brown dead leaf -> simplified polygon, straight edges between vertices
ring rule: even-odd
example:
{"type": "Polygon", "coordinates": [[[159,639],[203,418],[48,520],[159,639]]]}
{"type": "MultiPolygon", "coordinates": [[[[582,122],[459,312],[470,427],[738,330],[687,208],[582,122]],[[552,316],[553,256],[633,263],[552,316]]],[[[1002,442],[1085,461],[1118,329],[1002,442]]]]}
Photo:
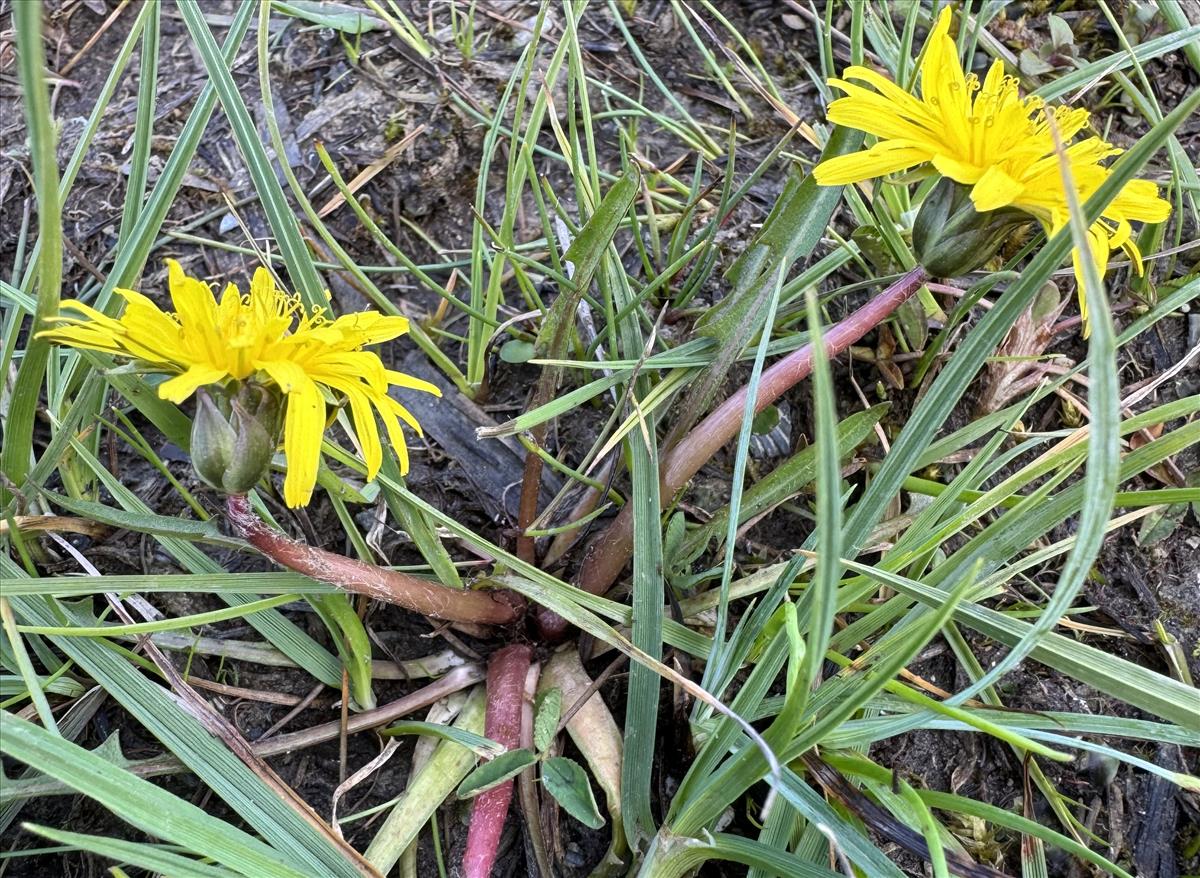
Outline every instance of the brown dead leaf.
{"type": "Polygon", "coordinates": [[[1037,386],[1051,368],[1051,362],[1042,358],[1054,334],[1054,326],[1066,303],[1053,283],[1047,283],[1038,294],[1030,308],[1019,317],[999,347],[994,357],[986,367],[983,391],[978,402],[978,414],[983,415],[999,410],[1037,386]]]}

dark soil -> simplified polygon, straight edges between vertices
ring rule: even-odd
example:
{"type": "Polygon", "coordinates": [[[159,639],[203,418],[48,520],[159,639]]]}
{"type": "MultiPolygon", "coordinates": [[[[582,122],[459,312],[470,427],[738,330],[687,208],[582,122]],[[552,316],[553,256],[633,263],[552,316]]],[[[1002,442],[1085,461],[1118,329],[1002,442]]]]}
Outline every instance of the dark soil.
{"type": "MultiPolygon", "coordinates": [[[[307,187],[323,177],[312,143],[321,140],[347,178],[420,125],[426,129],[359,194],[389,236],[419,263],[467,254],[484,128],[448,96],[491,107],[511,75],[534,4],[480,0],[477,27],[488,35],[476,57],[463,62],[447,39],[440,66],[419,61],[384,31],[364,34],[355,66],[335,33],[276,16],[279,39],[272,52],[275,97],[292,167],[307,187]],[[438,251],[408,225],[417,224],[438,251]]],[[[1191,675],[1200,678],[1200,526],[1191,512],[1156,542],[1131,530],[1109,539],[1085,595],[1090,611],[1074,618],[1108,632],[1076,635],[1114,654],[1165,672],[1171,669],[1155,625],[1177,638],[1191,675]]],[[[1041,765],[1077,814],[1113,843],[1112,856],[1146,878],[1171,878],[1200,871],[1197,799],[1123,766],[1111,780],[1092,764],[1041,765]]],[[[67,201],[63,223],[68,245],[63,297],[85,294],[110,266],[121,214],[137,91],[136,52],[67,201]]],[[[873,748],[871,755],[928,788],[958,792],[1007,808],[1020,807],[1027,771],[1007,748],[983,736],[917,731],[873,748]]],[[[712,82],[664,2],[639,2],[631,29],[651,64],[698,119],[724,127],[732,113],[751,141],[739,151],[739,169],[753,167],[786,130],[759,101],[753,121],[741,117],[712,82]]],[[[427,448],[415,449],[408,487],[486,537],[511,546],[513,505],[503,487],[520,481],[519,455],[481,475],[432,433],[427,448]]],[[[253,193],[226,119],[217,111],[164,228],[242,244],[246,239],[225,205],[253,193]]],[[[32,197],[13,61],[10,0],[0,2],[0,271],[9,278],[32,197]]],[[[800,64],[817,58],[813,31],[774,3],[749,0],[721,6],[752,44],[801,118],[819,118],[819,101],[800,64]]],[[[164,7],[153,181],[204,82],[203,70],[175,8],[164,7]]],[[[54,111],[62,126],[60,156],[66,162],[135,14],[126,8],[53,88],[54,111]]],[[[273,760],[274,770],[326,819],[341,772],[353,772],[379,753],[381,738],[351,735],[344,765],[336,741],[273,760]]],[[[1007,706],[1035,711],[1068,710],[1134,716],[1140,714],[1034,662],[1025,662],[1001,687],[1007,706]]],[[[20,821],[134,838],[128,826],[87,799],[64,796],[30,801],[3,836],[7,852],[42,846],[20,821]]],[[[55,0],[46,10],[48,69],[60,72],[116,7],[116,0],[55,0]]],[[[389,606],[377,605],[367,619],[389,656],[400,659],[429,655],[450,645],[486,654],[491,645],[460,636],[448,641],[426,623],[389,606]]],[[[1122,378],[1131,383],[1166,369],[1196,343],[1195,317],[1170,317],[1125,350],[1122,378]]],[[[172,560],[143,536],[116,530],[103,537],[71,540],[104,573],[180,572],[172,560]]],[[[140,287],[150,293],[165,288],[164,257],[179,258],[193,274],[238,281],[253,263],[239,254],[173,239],[153,253],[140,287]]],[[[1115,37],[1086,3],[1011,3],[1009,47],[1046,40],[1048,11],[1094,19],[1085,58],[1116,50],[1115,37]]],[[[606,9],[598,3],[583,21],[593,69],[627,94],[637,91],[636,68],[606,9]]],[[[268,693],[308,694],[313,678],[303,672],[212,658],[193,662],[192,674],[268,693]]],[[[773,562],[795,549],[810,525],[796,507],[780,510],[750,530],[739,549],[745,565],[773,562]]],[[[103,704],[77,742],[91,749],[119,731],[121,752],[131,759],[161,754],[158,743],[111,702],[103,704]]],[[[184,514],[178,495],[128,447],[111,445],[113,471],[159,514],[184,514]]],[[[727,265],[773,204],[785,180],[781,171],[760,181],[723,231],[727,265]]],[[[502,421],[524,408],[536,371],[494,360],[485,415],[502,421]]],[[[76,852],[0,860],[0,876],[104,875],[108,863],[76,852]]],[[[342,815],[388,801],[405,789],[411,744],[342,802],[342,815]]],[[[275,512],[296,534],[333,550],[350,551],[332,507],[318,503],[302,513],[275,512]]],[[[287,706],[213,696],[213,703],[252,741],[289,712],[287,706]]],[[[566,875],[585,875],[607,849],[607,837],[562,820],[566,875]]],[[[664,797],[686,768],[682,719],[664,692],[661,751],[672,755],[656,785],[664,797]]],[[[1199,80],[1177,54],[1149,66],[1165,112],[1199,80]]],[[[327,220],[345,248],[364,264],[389,260],[344,208],[327,220]]],[[[1019,837],[976,834],[970,853],[1015,875],[1020,868],[1019,837]]],[[[948,690],[967,684],[949,650],[937,645],[911,671],[948,690]]],[[[837,369],[843,415],[860,407],[851,378],[871,393],[882,374],[867,362],[837,369]]],[[[552,450],[586,451],[603,423],[585,409],[584,417],[551,435],[552,450]]],[[[697,478],[692,504],[723,504],[731,461],[718,458],[697,478]]],[[[222,818],[237,819],[192,777],[182,774],[156,781],[222,818]]],[[[495,875],[528,874],[521,823],[513,816],[495,875]]],[[[665,165],[687,152],[683,144],[644,124],[639,147],[648,160],[665,165]]],[[[193,479],[181,454],[140,423],[171,463],[173,473],[215,513],[220,499],[193,479]]],[[[1166,745],[1121,743],[1144,758],[1195,773],[1198,756],[1166,745]]],[[[438,817],[448,862],[461,855],[466,811],[452,803],[438,817]]],[[[810,392],[802,386],[789,396],[792,448],[811,437],[810,392]]],[[[402,280],[379,284],[415,316],[433,311],[438,299],[402,280]]],[[[326,693],[287,725],[288,732],[337,718],[334,693],[326,693]]],[[[394,565],[421,560],[389,522],[381,529],[380,548],[394,565]]],[[[172,595],[153,602],[169,616],[217,608],[214,597],[172,595]]],[[[234,75],[250,107],[256,108],[257,81],[250,38],[234,75]]],[[[338,309],[360,309],[367,301],[343,277],[328,273],[338,309]]],[[[313,637],[332,649],[320,620],[302,604],[281,608],[313,637]]],[[[1033,409],[1026,422],[1048,430],[1062,426],[1062,408],[1053,399],[1033,409]]],[[[897,433],[916,396],[892,388],[888,432],[897,433]]],[[[1198,392],[1200,385],[1193,370],[1161,388],[1159,403],[1198,392]]],[[[495,162],[487,220],[497,221],[503,205],[502,155],[495,162]]],[[[247,202],[237,212],[260,244],[269,232],[257,205],[247,202]]],[[[347,841],[362,849],[378,827],[381,815],[347,826],[347,841]]],[[[202,6],[221,37],[234,0],[207,0],[202,6]]],[[[1114,142],[1132,141],[1139,116],[1113,111],[1114,142]]],[[[617,717],[624,711],[624,677],[618,673],[601,691],[617,717]]],[[[413,690],[419,683],[387,682],[376,686],[380,704],[413,690]]],[[[228,553],[218,557],[228,570],[267,569],[262,561],[228,553]]],[[[226,623],[204,633],[220,638],[257,639],[250,628],[226,623]]],[[[74,561],[48,545],[47,573],[77,571],[74,561]]],[[[1053,349],[1075,358],[1085,351],[1073,329],[1055,341],[1053,349]]],[[[1053,854],[1051,876],[1088,875],[1076,862],[1053,854]]],[[[1168,479],[1200,469],[1195,449],[1176,460],[1168,479]]],[[[433,846],[424,836],[417,874],[435,874],[433,846]]],[[[889,852],[913,875],[925,875],[924,866],[898,849],[889,852]]],[[[1197,155],[1197,122],[1179,136],[1190,155],[1197,155]]],[[[597,135],[616,159],[615,129],[603,124],[597,135]]],[[[704,874],[742,875],[741,868],[712,863],[704,874]]],[[[1043,799],[1035,794],[1032,815],[1053,824],[1043,799]]],[[[975,402],[968,400],[948,428],[968,422],[975,402]]],[[[464,421],[443,428],[470,438],[476,424],[464,421]]],[[[559,165],[539,165],[567,193],[559,165]]],[[[983,641],[973,643],[985,664],[997,648],[983,641]]],[[[697,299],[701,306],[722,295],[716,282],[697,299]]],[[[729,831],[756,832],[743,814],[729,831]]],[[[518,227],[537,235],[530,210],[518,227]]],[[[648,87],[643,98],[652,106],[666,104],[648,87]]],[[[423,23],[427,4],[419,1],[411,14],[423,23]]],[[[600,657],[588,670],[598,674],[609,659],[600,657]]],[[[360,511],[360,522],[370,528],[374,513],[360,511]]],[[[1053,583],[1056,571],[1048,569],[1038,584],[1053,583]]]]}

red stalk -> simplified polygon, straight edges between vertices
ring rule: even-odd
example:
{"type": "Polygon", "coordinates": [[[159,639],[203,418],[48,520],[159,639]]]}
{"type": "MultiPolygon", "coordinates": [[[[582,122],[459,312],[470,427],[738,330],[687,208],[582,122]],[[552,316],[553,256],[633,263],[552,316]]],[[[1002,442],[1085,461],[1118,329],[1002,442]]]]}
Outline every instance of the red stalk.
{"type": "Polygon", "coordinates": [[[265,555],[284,567],[352,592],[397,605],[435,619],[464,623],[506,625],[517,621],[524,613],[524,603],[520,598],[507,591],[489,592],[452,588],[349,558],[301,543],[266,525],[254,512],[245,495],[228,495],[226,502],[227,516],[235,532],[265,555]]]}
{"type": "MultiPolygon", "coordinates": [[[[526,531],[536,519],[543,465],[542,458],[533,451],[528,449],[524,466],[518,513],[518,534],[516,540],[516,553],[521,560],[531,564],[536,564],[536,546],[534,538],[526,535],[526,531]]],[[[545,432],[544,428],[535,428],[531,434],[532,441],[540,446],[544,438],[545,432]]]]}
{"type": "MultiPolygon", "coordinates": [[[[520,748],[522,719],[526,678],[531,666],[532,649],[525,645],[509,645],[492,654],[488,666],[485,735],[509,749],[520,748]]],[[[476,796],[473,802],[463,863],[463,878],[488,878],[498,853],[499,843],[513,794],[514,781],[510,780],[476,796]]]]}
{"type": "MultiPolygon", "coordinates": [[[[749,388],[743,386],[690,431],[686,437],[666,454],[661,463],[661,500],[666,505],[717,451],[739,432],[749,388]]],[[[918,290],[928,277],[924,268],[918,266],[901,277],[880,294],[826,331],[824,341],[829,357],[837,356],[877,326],[918,290]]],[[[632,553],[632,510],[627,504],[605,531],[587,547],[575,585],[593,594],[604,594],[621,573],[632,553]]],[[[762,374],[755,403],[755,413],[760,412],[812,372],[813,346],[805,345],[776,362],[762,374]]],[[[548,642],[559,640],[565,635],[567,623],[556,614],[543,608],[538,611],[536,619],[540,634],[548,642]]]]}

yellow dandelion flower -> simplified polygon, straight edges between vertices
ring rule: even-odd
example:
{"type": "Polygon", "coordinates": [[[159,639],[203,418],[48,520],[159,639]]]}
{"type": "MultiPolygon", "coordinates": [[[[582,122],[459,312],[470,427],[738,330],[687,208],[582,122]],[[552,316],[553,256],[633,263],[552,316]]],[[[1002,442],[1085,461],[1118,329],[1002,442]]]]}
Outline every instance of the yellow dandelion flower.
{"type": "MultiPolygon", "coordinates": [[[[1087,125],[1091,116],[1084,108],[1054,107],[1051,121],[1040,97],[1020,95],[1016,79],[1004,74],[1002,61],[993,62],[981,86],[975,74],[965,75],[950,34],[951,10],[943,9],[925,45],[920,71],[920,96],[913,95],[875,71],[855,65],[846,69],[842,78],[828,81],[847,95],[831,103],[827,116],[831,122],[871,133],[879,140],[867,149],[819,163],[812,172],[820,185],[845,185],[924,165],[969,189],[971,201],[979,213],[1011,207],[1034,216],[1051,235],[1067,225],[1067,202],[1059,171],[1051,123],[1062,140],[1082,202],[1093,194],[1109,173],[1101,163],[1122,151],[1094,136],[1070,143],[1087,125]]],[[[1136,179],[1126,184],[1089,231],[1093,253],[1102,272],[1113,249],[1125,249],[1137,273],[1142,271],[1141,256],[1132,237],[1131,221],[1162,222],[1171,210],[1152,182],[1136,179]]],[[[1072,254],[1082,291],[1079,252],[1072,254]]]]}
{"type": "MultiPolygon", "coordinates": [[[[1158,186],[1149,180],[1130,180],[1105,208],[1101,217],[1088,228],[1089,248],[1099,274],[1104,275],[1111,252],[1119,249],[1126,253],[1135,272],[1139,275],[1143,273],[1142,255],[1133,236],[1131,222],[1159,223],[1167,220],[1171,208],[1170,203],[1158,196],[1158,186]]],[[[1013,206],[1036,217],[1050,237],[1067,226],[1069,221],[1068,203],[1059,169],[1047,167],[1041,170],[1013,206]]],[[[1109,171],[1096,163],[1078,164],[1072,162],[1072,175],[1081,203],[1090,198],[1108,177],[1109,171]]],[[[1088,333],[1086,298],[1084,294],[1084,274],[1081,251],[1074,249],[1072,256],[1085,337],[1088,333]]]]}
{"type": "MultiPolygon", "coordinates": [[[[942,175],[972,188],[972,198],[978,210],[994,210],[1012,203],[1022,191],[1024,174],[1054,151],[1040,97],[1021,97],[1015,78],[1005,75],[1002,62],[994,61],[981,86],[975,74],[965,74],[950,34],[951,9],[943,9],[925,45],[920,71],[921,96],[912,95],[876,71],[858,66],[847,67],[842,78],[828,81],[847,95],[831,103],[827,116],[831,122],[867,132],[880,139],[868,149],[822,162],[813,171],[820,185],[845,185],[928,164],[942,175]]],[[[1055,109],[1055,121],[1065,142],[1086,126],[1089,116],[1086,110],[1061,107],[1055,109]]],[[[1101,142],[1093,138],[1088,147],[1094,151],[1101,142]]]]}
{"type": "Polygon", "coordinates": [[[406,318],[370,312],[347,314],[330,321],[320,310],[308,315],[298,299],[277,288],[270,273],[261,267],[254,273],[249,294],[243,296],[236,285],[228,284],[218,301],[209,285],[185,274],[179,263],[168,259],[169,287],[174,313],[163,312],[148,297],[131,290],[116,290],[127,302],[121,318],[111,318],[78,301],[65,301],[61,307],[83,317],[59,317],[60,326],[38,334],[64,345],[100,351],[141,361],[149,371],[175,374],[159,386],[159,397],[180,404],[203,386],[252,379],[266,386],[275,386],[285,397],[283,448],[288,463],[283,495],[290,508],[308,504],[314,487],[330,404],[348,403],[357,439],[370,479],[375,477],[382,463],[382,447],[376,416],[382,421],[404,472],[408,470],[407,447],[400,420],[421,434],[417,419],[388,393],[392,385],[441,395],[437,386],[385,367],[377,355],[362,348],[399,337],[409,329],[406,318]]]}

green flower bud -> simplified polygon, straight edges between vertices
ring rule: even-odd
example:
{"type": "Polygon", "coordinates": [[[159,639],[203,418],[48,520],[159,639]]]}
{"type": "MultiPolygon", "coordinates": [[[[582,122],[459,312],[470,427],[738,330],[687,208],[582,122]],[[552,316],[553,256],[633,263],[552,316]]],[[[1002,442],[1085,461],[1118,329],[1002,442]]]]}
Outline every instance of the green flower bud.
{"type": "Polygon", "coordinates": [[[262,387],[246,383],[232,400],[215,400],[204,390],[198,391],[198,404],[191,437],[191,454],[194,469],[203,481],[215,489],[231,494],[244,494],[266,474],[276,443],[278,405],[273,395],[262,387]]]}
{"type": "Polygon", "coordinates": [[[922,265],[935,277],[957,277],[979,268],[998,252],[1004,241],[1016,227],[1028,221],[1028,217],[1015,210],[1004,208],[996,211],[978,212],[971,201],[968,189],[944,177],[933,188],[923,202],[914,223],[912,237],[915,254],[922,265]]]}

